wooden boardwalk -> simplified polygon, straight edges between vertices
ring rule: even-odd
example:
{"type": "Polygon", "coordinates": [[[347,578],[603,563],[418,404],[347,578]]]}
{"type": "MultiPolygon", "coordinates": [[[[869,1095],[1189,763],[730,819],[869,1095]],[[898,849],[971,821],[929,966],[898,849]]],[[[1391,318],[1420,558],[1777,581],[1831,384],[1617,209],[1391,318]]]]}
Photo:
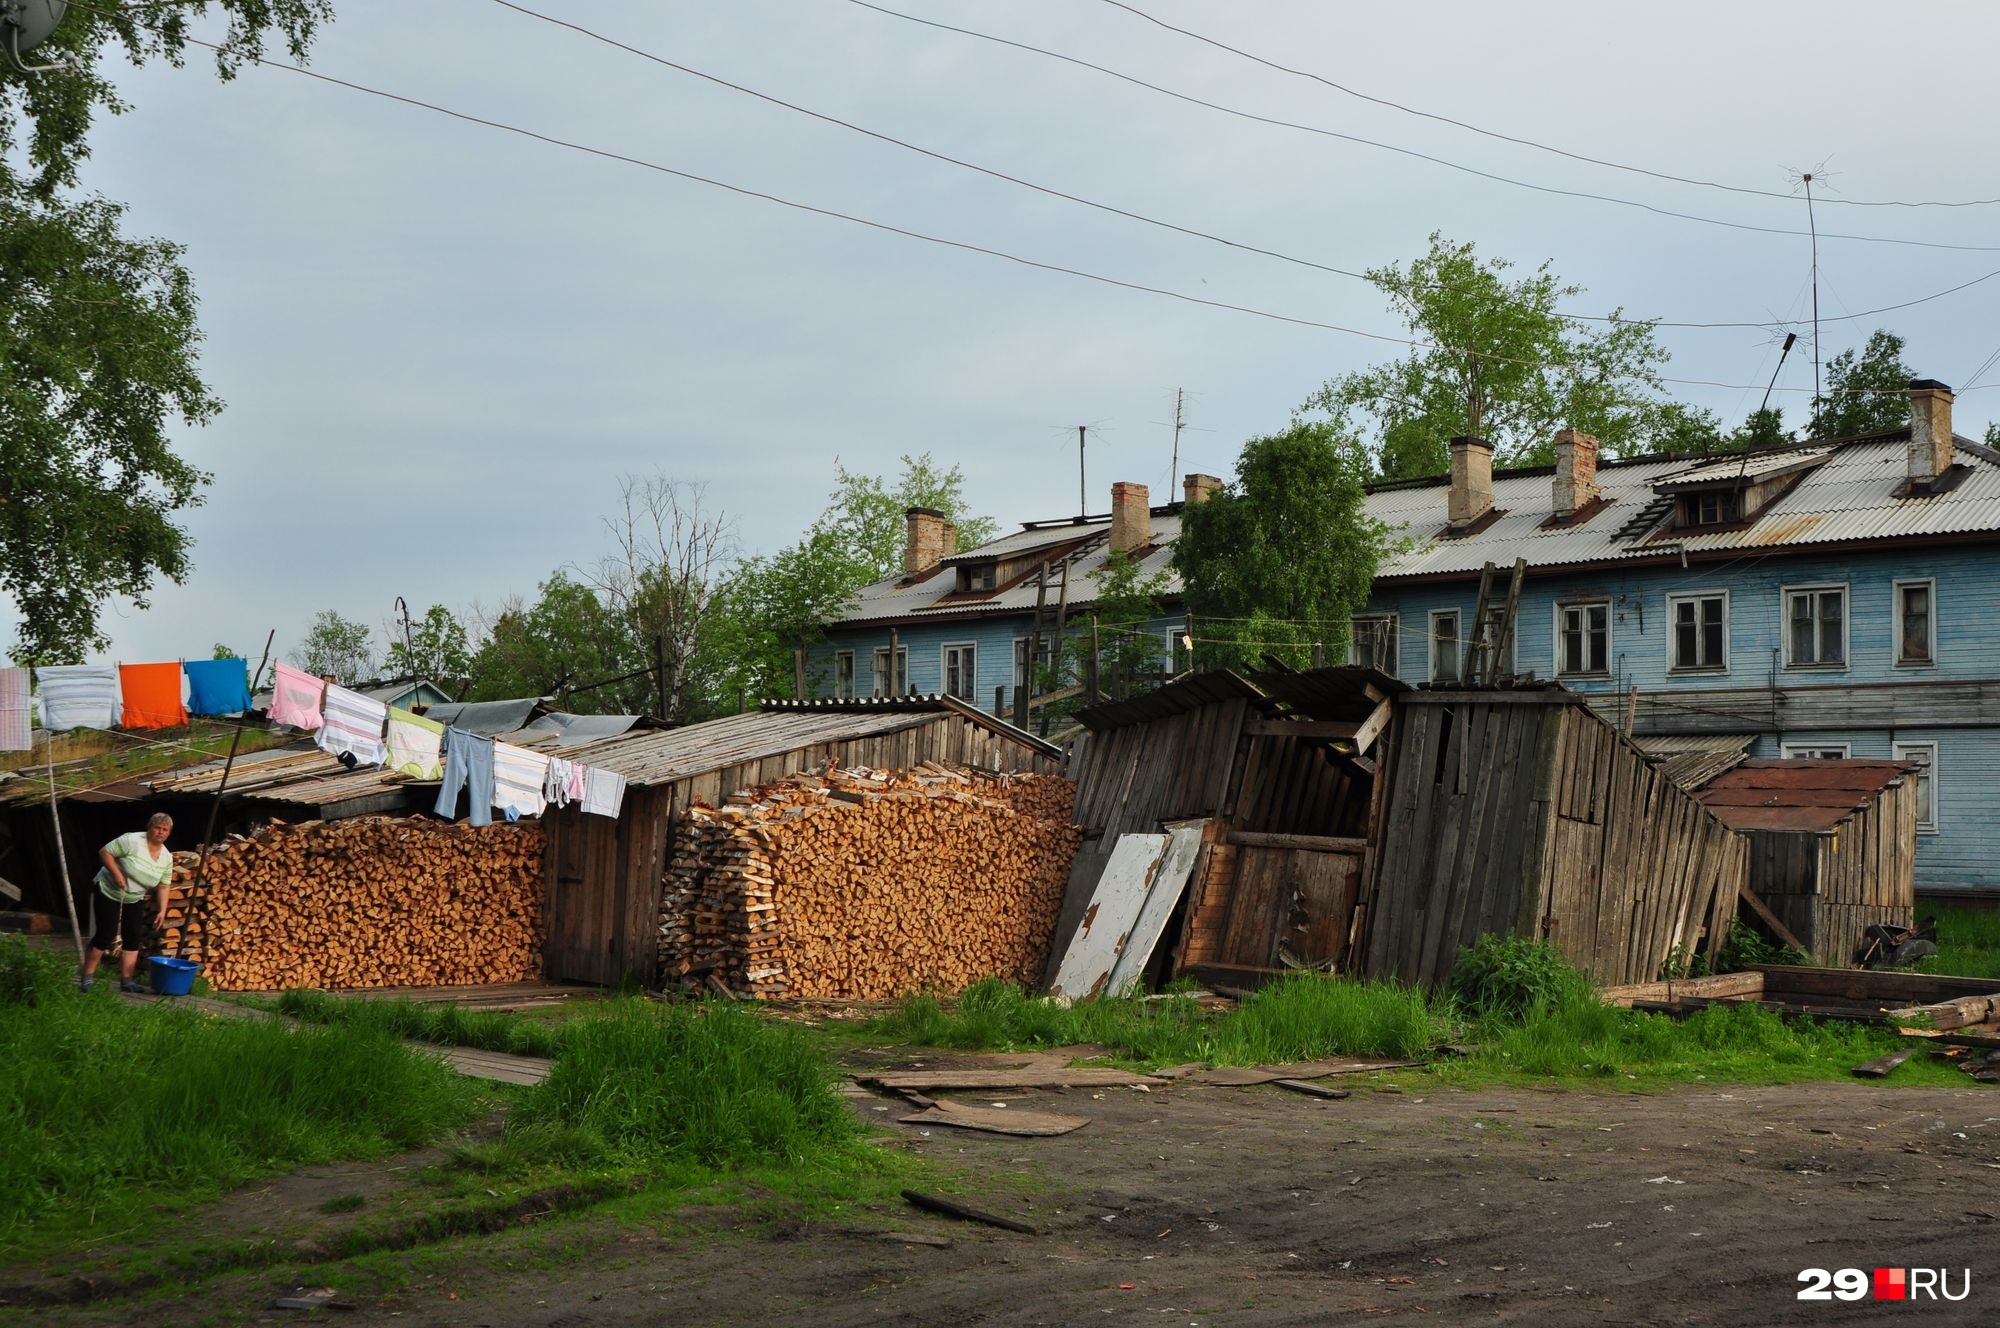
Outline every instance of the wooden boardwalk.
{"type": "MultiPolygon", "coordinates": [[[[548,1077],[552,1064],[550,1060],[472,1048],[447,1046],[407,1039],[403,1044],[413,1051],[439,1060],[461,1075],[517,1085],[537,1085],[548,1077]]],[[[235,1003],[194,996],[172,998],[155,996],[149,993],[120,993],[121,999],[137,1006],[170,1000],[181,1006],[219,1017],[277,1020],[296,1026],[297,1022],[289,1016],[235,1003]]]]}

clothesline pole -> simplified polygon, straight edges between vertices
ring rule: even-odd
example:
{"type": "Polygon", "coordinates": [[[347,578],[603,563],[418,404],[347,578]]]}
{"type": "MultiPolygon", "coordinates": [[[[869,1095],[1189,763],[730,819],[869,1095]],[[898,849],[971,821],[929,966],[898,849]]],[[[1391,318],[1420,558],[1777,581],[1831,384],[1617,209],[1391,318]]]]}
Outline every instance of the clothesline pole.
{"type": "Polygon", "coordinates": [[[47,743],[46,754],[49,789],[49,803],[54,829],[56,849],[57,878],[66,906],[78,957],[80,971],[85,958],[83,939],[77,913],[76,903],[68,874],[66,854],[61,823],[53,757],[55,734],[51,732],[47,743]]]}
{"type": "MultiPolygon", "coordinates": [[[[217,788],[200,847],[196,868],[187,896],[182,905],[182,922],[175,950],[175,958],[184,957],[193,918],[194,906],[203,889],[206,859],[216,832],[223,800],[244,727],[240,722],[233,733],[222,776],[217,788]]],[[[271,629],[255,674],[251,675],[252,682],[261,675],[268,661],[276,630],[271,629]]]]}

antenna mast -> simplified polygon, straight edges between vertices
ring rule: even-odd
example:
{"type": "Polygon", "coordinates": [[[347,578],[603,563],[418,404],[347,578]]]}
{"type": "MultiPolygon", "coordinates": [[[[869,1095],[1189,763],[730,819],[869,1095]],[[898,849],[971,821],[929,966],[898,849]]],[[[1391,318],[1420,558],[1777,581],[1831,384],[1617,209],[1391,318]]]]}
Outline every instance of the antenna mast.
{"type": "Polygon", "coordinates": [[[1178,443],[1184,424],[1183,411],[1184,389],[1177,388],[1172,437],[1172,460],[1169,476],[1169,490],[1178,479],[1178,443]]]}
{"type": "Polygon", "coordinates": [[[1818,289],[1817,284],[1817,243],[1811,187],[1813,176],[1809,171],[1802,176],[1807,204],[1811,237],[1811,272],[1814,355],[1815,418],[1811,432],[1816,436],[1821,435],[1824,410],[1822,395],[1818,289]]]}
{"type": "Polygon", "coordinates": [[[1077,426],[1079,455],[1079,516],[1087,515],[1087,491],[1084,460],[1086,426],[1081,424],[1077,426]]]}

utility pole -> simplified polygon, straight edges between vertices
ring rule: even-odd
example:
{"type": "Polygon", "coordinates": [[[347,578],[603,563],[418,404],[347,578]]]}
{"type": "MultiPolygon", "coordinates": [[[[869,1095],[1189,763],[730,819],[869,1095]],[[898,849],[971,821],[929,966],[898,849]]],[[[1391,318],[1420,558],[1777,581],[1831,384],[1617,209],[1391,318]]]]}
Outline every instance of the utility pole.
{"type": "Polygon", "coordinates": [[[1179,480],[1178,455],[1178,443],[1184,424],[1183,407],[1184,389],[1177,388],[1174,415],[1172,443],[1172,460],[1169,476],[1170,493],[1171,486],[1179,480]]]}

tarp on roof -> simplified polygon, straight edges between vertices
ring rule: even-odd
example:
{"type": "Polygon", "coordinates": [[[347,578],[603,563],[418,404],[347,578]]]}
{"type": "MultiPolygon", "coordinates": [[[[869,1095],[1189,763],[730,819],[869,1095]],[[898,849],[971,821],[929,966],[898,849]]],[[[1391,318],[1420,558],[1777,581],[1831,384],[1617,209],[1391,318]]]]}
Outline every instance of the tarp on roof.
{"type": "Polygon", "coordinates": [[[542,703],[540,698],[519,698],[507,700],[442,704],[431,707],[425,716],[436,722],[468,732],[487,735],[499,735],[525,728],[542,703]]]}
{"type": "Polygon", "coordinates": [[[1822,831],[1831,829],[1885,790],[1893,786],[1918,767],[1909,762],[1857,759],[1752,759],[1747,759],[1691,792],[1727,825],[1736,830],[1822,831]]]}
{"type": "Polygon", "coordinates": [[[563,745],[573,745],[621,735],[629,731],[641,721],[637,715],[581,715],[564,712],[551,712],[536,717],[523,727],[526,732],[549,731],[557,734],[563,745]]]}

